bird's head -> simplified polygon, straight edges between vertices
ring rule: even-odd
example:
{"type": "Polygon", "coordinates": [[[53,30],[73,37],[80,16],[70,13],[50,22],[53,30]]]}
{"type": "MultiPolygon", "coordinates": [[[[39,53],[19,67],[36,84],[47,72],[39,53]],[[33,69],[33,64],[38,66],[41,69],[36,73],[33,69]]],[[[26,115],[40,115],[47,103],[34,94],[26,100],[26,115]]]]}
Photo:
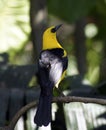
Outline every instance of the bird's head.
{"type": "Polygon", "coordinates": [[[49,49],[61,47],[57,40],[56,35],[57,30],[63,25],[61,23],[60,25],[49,27],[48,30],[47,28],[43,34],[43,49],[49,49]]]}

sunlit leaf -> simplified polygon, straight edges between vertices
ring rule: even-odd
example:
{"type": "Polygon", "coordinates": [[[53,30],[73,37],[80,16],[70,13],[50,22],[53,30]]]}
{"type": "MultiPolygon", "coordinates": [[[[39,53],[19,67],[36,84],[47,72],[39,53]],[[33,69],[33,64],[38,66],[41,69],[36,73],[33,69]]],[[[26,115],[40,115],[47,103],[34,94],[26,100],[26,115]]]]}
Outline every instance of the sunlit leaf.
{"type": "Polygon", "coordinates": [[[75,103],[71,103],[69,104],[65,104],[64,109],[65,116],[66,122],[67,130],[87,130],[96,129],[100,127],[101,126],[106,124],[105,115],[105,106],[103,106],[95,104],[89,104],[75,103]]]}
{"type": "Polygon", "coordinates": [[[30,32],[29,21],[28,13],[29,9],[28,1],[26,0],[20,0],[22,1],[16,0],[1,0],[0,3],[0,43],[1,41],[0,46],[0,52],[2,52],[6,51],[10,49],[19,49],[23,42],[25,42],[28,37],[27,36],[28,33],[30,32]]]}

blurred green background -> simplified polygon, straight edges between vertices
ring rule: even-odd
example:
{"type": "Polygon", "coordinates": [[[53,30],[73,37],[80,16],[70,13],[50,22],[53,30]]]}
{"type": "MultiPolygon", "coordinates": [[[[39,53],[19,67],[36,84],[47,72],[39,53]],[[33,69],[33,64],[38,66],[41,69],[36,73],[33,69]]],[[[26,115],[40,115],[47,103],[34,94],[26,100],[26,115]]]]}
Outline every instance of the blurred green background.
{"type": "Polygon", "coordinates": [[[61,43],[64,47],[68,53],[69,61],[69,68],[67,73],[70,75],[81,73],[85,75],[86,79],[92,84],[96,84],[101,80],[105,80],[105,65],[106,47],[105,42],[106,28],[105,24],[106,18],[105,19],[106,14],[105,7],[106,9],[106,4],[105,0],[92,0],[94,1],[88,0],[82,0],[79,2],[76,0],[48,0],[40,1],[34,0],[36,1],[30,0],[31,1],[25,0],[20,1],[16,0],[11,0],[9,1],[5,0],[1,0],[0,3],[0,54],[5,52],[9,54],[9,63],[14,64],[29,64],[35,62],[36,57],[39,53],[41,48],[41,41],[42,37],[42,33],[46,27],[52,25],[56,25],[63,22],[63,26],[58,36],[60,39],[61,43]]]}
{"type": "MultiPolygon", "coordinates": [[[[83,87],[87,85],[95,89],[96,88],[98,93],[105,96],[106,92],[106,87],[105,83],[106,79],[106,0],[79,0],[81,1],[75,0],[20,0],[22,1],[16,0],[0,0],[0,53],[7,53],[9,56],[9,65],[23,65],[36,64],[37,59],[40,51],[41,51],[42,41],[42,34],[45,29],[50,26],[53,25],[63,24],[62,28],[58,32],[58,38],[60,42],[66,50],[68,54],[69,62],[67,73],[67,78],[63,82],[63,90],[70,89],[83,87]]],[[[0,56],[0,63],[3,60],[0,56]]],[[[73,130],[77,130],[78,129],[73,127],[73,130]]],[[[82,129],[85,130],[87,129],[82,129]]]]}

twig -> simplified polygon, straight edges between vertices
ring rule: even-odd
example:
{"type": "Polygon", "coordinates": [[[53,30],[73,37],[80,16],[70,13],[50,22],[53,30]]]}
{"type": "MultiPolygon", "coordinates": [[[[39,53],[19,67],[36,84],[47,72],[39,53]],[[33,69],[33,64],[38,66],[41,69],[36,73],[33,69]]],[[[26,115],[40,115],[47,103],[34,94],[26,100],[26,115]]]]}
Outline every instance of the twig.
{"type": "MultiPolygon", "coordinates": [[[[55,97],[53,98],[53,102],[57,102],[66,103],[75,102],[90,103],[94,103],[104,105],[106,105],[106,99],[94,98],[81,97],[71,96],[66,96],[64,97],[55,97]]],[[[1,126],[0,130],[14,130],[16,124],[19,118],[27,111],[32,108],[37,106],[37,102],[34,101],[30,103],[20,109],[13,118],[9,125],[10,126],[2,127],[1,126]]]]}

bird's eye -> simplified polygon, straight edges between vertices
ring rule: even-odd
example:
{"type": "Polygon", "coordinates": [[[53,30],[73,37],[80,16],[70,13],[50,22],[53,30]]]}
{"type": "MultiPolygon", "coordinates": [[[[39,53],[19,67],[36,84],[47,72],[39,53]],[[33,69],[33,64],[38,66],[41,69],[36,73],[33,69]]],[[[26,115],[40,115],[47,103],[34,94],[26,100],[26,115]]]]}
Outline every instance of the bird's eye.
{"type": "Polygon", "coordinates": [[[56,31],[55,27],[54,29],[53,27],[51,30],[52,33],[55,33],[56,31]]]}

